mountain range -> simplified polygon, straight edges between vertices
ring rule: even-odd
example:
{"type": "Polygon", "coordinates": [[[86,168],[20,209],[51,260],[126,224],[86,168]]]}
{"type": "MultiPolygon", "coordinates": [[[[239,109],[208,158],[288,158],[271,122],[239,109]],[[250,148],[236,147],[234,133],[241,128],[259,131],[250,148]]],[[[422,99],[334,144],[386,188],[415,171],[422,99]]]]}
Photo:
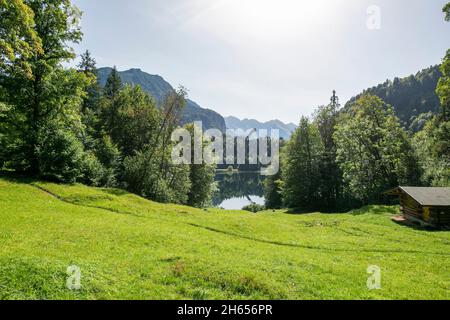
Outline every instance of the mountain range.
{"type": "MultiPolygon", "coordinates": [[[[348,101],[344,108],[348,107],[359,97],[363,94],[371,93],[378,96],[393,107],[403,126],[412,131],[420,131],[427,119],[439,111],[439,100],[435,92],[436,85],[441,75],[438,64],[425,69],[407,77],[390,80],[365,90],[348,101]]],[[[278,129],[281,138],[288,139],[297,127],[294,123],[284,123],[278,119],[266,122],[261,122],[254,119],[239,119],[232,116],[224,118],[218,113],[210,109],[204,108],[192,100],[187,99],[185,109],[181,121],[182,125],[196,121],[202,121],[204,130],[216,128],[224,132],[228,129],[241,129],[245,131],[251,129],[267,129],[270,135],[270,129],[278,129]]],[[[159,75],[151,75],[139,69],[131,69],[118,73],[125,84],[139,85],[156,99],[160,105],[165,96],[175,88],[159,75]]],[[[106,67],[97,70],[99,85],[104,86],[112,68],[106,67]]]]}
{"type": "Polygon", "coordinates": [[[250,129],[255,129],[259,130],[264,129],[268,130],[269,136],[271,130],[275,129],[279,130],[280,137],[284,139],[289,139],[293,132],[297,127],[295,124],[291,123],[286,124],[279,120],[272,120],[264,123],[253,119],[245,119],[241,120],[235,117],[231,116],[225,118],[226,125],[228,129],[232,129],[236,130],[241,129],[245,131],[250,129]]]}
{"type": "MultiPolygon", "coordinates": [[[[145,91],[154,97],[159,104],[161,104],[165,96],[175,89],[159,75],[151,75],[139,69],[130,69],[130,70],[119,72],[120,77],[123,83],[133,85],[139,85],[145,91]]],[[[209,109],[203,108],[193,101],[187,98],[183,115],[181,121],[182,125],[196,121],[202,121],[204,130],[216,128],[225,133],[226,127],[225,120],[221,115],[214,111],[209,109]]],[[[105,85],[108,77],[113,68],[105,67],[97,70],[98,81],[101,86],[105,85]]]]}

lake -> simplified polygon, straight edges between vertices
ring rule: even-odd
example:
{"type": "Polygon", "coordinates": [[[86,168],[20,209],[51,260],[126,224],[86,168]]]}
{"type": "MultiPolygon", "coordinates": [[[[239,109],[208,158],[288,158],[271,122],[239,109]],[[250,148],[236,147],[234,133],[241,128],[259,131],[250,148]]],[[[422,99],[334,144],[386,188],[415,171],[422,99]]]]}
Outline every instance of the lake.
{"type": "Polygon", "coordinates": [[[263,186],[264,176],[261,176],[259,172],[221,172],[216,175],[216,181],[218,184],[218,189],[213,198],[213,206],[220,207],[229,210],[239,210],[248,205],[254,203],[264,205],[265,200],[264,197],[264,191],[263,186]]]}

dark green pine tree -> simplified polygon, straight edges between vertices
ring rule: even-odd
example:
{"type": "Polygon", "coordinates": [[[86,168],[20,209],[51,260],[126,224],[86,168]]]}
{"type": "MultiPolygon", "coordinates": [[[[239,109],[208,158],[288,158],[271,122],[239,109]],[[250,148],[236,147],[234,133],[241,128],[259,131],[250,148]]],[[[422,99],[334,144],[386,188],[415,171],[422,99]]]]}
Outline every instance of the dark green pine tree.
{"type": "Polygon", "coordinates": [[[77,65],[78,71],[84,73],[90,81],[86,88],[87,95],[83,101],[82,108],[82,115],[90,112],[97,113],[100,99],[101,95],[101,89],[98,83],[97,78],[97,73],[96,62],[89,51],[87,49],[81,56],[81,62],[77,65]]]}
{"type": "Polygon", "coordinates": [[[123,88],[123,85],[119,74],[115,65],[107,80],[103,92],[102,112],[101,117],[103,124],[103,129],[107,132],[112,133],[116,131],[118,123],[117,122],[118,115],[117,114],[121,104],[120,99],[120,94],[123,88]]]}
{"type": "Polygon", "coordinates": [[[85,89],[86,95],[83,99],[81,106],[81,119],[86,128],[83,133],[82,140],[84,146],[86,150],[93,150],[95,145],[95,139],[101,138],[99,117],[101,96],[102,96],[101,88],[98,82],[97,77],[96,61],[87,49],[81,56],[81,60],[77,67],[79,72],[84,74],[88,80],[85,89]]]}
{"type": "Polygon", "coordinates": [[[115,65],[109,76],[106,82],[106,84],[104,88],[104,93],[107,98],[114,100],[117,96],[123,86],[120,76],[117,70],[116,66],[115,65]]]}
{"type": "Polygon", "coordinates": [[[96,62],[89,51],[90,50],[86,50],[82,55],[81,53],[81,60],[79,64],[77,66],[79,71],[84,73],[87,75],[93,74],[96,75],[97,71],[96,66],[96,62]]]}
{"type": "Polygon", "coordinates": [[[342,176],[336,161],[336,146],[333,137],[337,124],[338,112],[340,108],[339,99],[336,94],[335,90],[330,100],[330,105],[319,107],[315,115],[315,121],[319,131],[323,146],[323,152],[319,158],[319,166],[321,174],[320,184],[322,205],[324,209],[336,210],[340,196],[341,180],[342,176]]]}

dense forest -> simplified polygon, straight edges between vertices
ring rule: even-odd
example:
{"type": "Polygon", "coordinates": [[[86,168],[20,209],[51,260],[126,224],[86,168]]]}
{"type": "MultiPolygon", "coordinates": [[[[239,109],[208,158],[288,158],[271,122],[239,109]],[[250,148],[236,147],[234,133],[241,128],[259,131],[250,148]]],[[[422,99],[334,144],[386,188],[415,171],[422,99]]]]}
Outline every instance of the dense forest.
{"type": "Polygon", "coordinates": [[[346,105],[347,108],[363,95],[371,94],[379,97],[388,104],[392,106],[403,127],[414,132],[420,131],[431,117],[439,112],[440,104],[439,98],[436,92],[436,87],[441,76],[440,66],[432,66],[417,73],[404,78],[397,78],[390,80],[366,90],[361,94],[351,99],[346,105]]]}
{"type": "MultiPolygon", "coordinates": [[[[182,88],[175,90],[167,90],[159,102],[138,86],[124,85],[116,69],[110,71],[103,87],[98,84],[96,63],[88,51],[83,54],[77,69],[63,67],[64,63],[71,61],[76,57],[70,45],[82,41],[80,25],[81,12],[68,0],[0,0],[0,168],[31,176],[64,183],[80,182],[90,185],[122,188],[156,201],[178,203],[201,207],[209,204],[214,186],[214,167],[205,163],[193,165],[177,165],[170,162],[173,145],[171,134],[180,123],[186,103],[186,91],[182,88]]],[[[191,125],[186,125],[187,130],[197,130],[191,125]]]]}

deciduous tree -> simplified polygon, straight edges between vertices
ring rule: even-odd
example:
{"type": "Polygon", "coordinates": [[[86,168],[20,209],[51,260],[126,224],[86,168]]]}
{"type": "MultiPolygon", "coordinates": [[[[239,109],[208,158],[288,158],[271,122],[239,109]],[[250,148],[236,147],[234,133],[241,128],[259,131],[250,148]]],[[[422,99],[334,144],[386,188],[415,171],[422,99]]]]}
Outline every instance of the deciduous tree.
{"type": "Polygon", "coordinates": [[[416,185],[420,180],[420,171],[417,165],[417,158],[410,144],[407,134],[401,126],[391,107],[386,105],[379,97],[368,95],[359,98],[341,120],[334,135],[337,148],[337,158],[349,191],[355,198],[360,200],[365,204],[382,201],[383,192],[392,187],[404,184],[409,185],[416,185]]]}

